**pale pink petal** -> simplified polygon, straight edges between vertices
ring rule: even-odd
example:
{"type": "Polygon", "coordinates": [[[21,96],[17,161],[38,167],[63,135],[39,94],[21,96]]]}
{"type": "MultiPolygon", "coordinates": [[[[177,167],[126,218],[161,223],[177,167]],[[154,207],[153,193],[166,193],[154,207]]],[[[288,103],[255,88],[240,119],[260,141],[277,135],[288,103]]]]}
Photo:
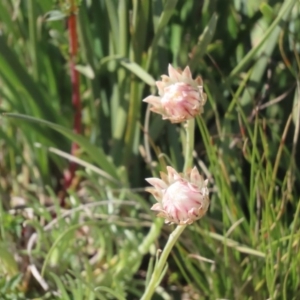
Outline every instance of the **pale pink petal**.
{"type": "Polygon", "coordinates": [[[202,76],[197,76],[196,80],[195,78],[195,82],[196,82],[198,86],[203,86],[203,81],[201,77],[202,76]]]}
{"type": "Polygon", "coordinates": [[[201,193],[203,196],[204,197],[208,197],[209,195],[209,189],[206,187],[205,187],[201,189],[201,193]]]}
{"type": "Polygon", "coordinates": [[[168,184],[168,178],[167,174],[163,173],[165,172],[160,172],[160,176],[163,181],[167,184],[168,184]]]}
{"type": "Polygon", "coordinates": [[[192,75],[189,67],[188,65],[184,70],[182,74],[184,76],[187,78],[188,78],[192,79],[192,75]]]}
{"type": "Polygon", "coordinates": [[[169,77],[174,80],[179,81],[180,81],[181,77],[182,77],[180,73],[174,68],[173,68],[171,64],[169,64],[168,69],[169,77]]]}
{"type": "Polygon", "coordinates": [[[161,190],[158,190],[154,188],[147,188],[146,191],[152,194],[155,199],[159,202],[161,202],[162,198],[163,195],[161,190]]]}
{"type": "Polygon", "coordinates": [[[151,210],[157,211],[161,212],[159,211],[163,211],[162,207],[160,203],[155,203],[151,208],[151,210]]]}
{"type": "Polygon", "coordinates": [[[190,175],[190,179],[193,184],[197,184],[197,182],[201,182],[202,180],[202,178],[198,171],[198,170],[195,166],[192,170],[190,175]]]}
{"type": "Polygon", "coordinates": [[[159,95],[161,95],[161,97],[164,93],[165,83],[162,81],[157,81],[156,83],[157,89],[158,87],[159,95]]]}
{"type": "Polygon", "coordinates": [[[156,106],[160,105],[161,107],[161,104],[160,97],[155,96],[151,95],[149,96],[144,99],[143,98],[143,102],[145,102],[156,106]]]}
{"type": "Polygon", "coordinates": [[[168,216],[164,211],[160,211],[157,215],[157,217],[161,217],[167,219],[168,217],[168,216]]]}
{"type": "Polygon", "coordinates": [[[142,101],[152,104],[151,110],[156,113],[161,114],[163,119],[167,119],[173,123],[179,123],[194,118],[198,115],[203,112],[203,107],[206,102],[206,95],[203,91],[203,83],[201,77],[199,76],[194,80],[192,76],[190,68],[187,66],[183,72],[176,70],[170,63],[168,67],[169,76],[165,75],[161,76],[162,80],[156,82],[159,94],[160,97],[150,96],[142,101]]]}
{"type": "Polygon", "coordinates": [[[149,109],[152,111],[156,113],[161,114],[163,113],[163,109],[161,107],[157,107],[153,106],[149,109]]]}
{"type": "Polygon", "coordinates": [[[165,172],[161,176],[164,180],[156,178],[151,178],[145,179],[156,188],[150,188],[148,191],[154,195],[158,202],[151,207],[151,209],[158,212],[157,216],[164,218],[166,223],[175,223],[181,225],[185,225],[190,224],[204,216],[208,209],[209,205],[209,192],[206,186],[208,184],[208,180],[203,180],[196,167],[195,167],[185,175],[179,173],[173,168],[167,165],[167,171],[169,179],[167,183],[165,172]]]}
{"type": "Polygon", "coordinates": [[[155,83],[158,89],[163,89],[165,87],[165,83],[161,81],[156,81],[156,83],[155,83]]]}
{"type": "Polygon", "coordinates": [[[171,183],[180,178],[179,174],[171,167],[169,166],[167,166],[167,170],[169,183],[171,183]]]}
{"type": "Polygon", "coordinates": [[[158,189],[165,189],[167,188],[167,184],[162,180],[158,178],[146,178],[145,180],[153,186],[158,189]]]}
{"type": "Polygon", "coordinates": [[[161,78],[164,85],[169,84],[167,83],[171,82],[171,80],[169,76],[165,75],[161,75],[161,78]]]}

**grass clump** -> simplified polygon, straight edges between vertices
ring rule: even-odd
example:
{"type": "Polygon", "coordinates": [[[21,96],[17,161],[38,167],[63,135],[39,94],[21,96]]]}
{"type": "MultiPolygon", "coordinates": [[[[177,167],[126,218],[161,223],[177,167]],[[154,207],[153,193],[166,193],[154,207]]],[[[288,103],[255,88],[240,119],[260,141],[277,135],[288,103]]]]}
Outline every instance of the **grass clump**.
{"type": "Polygon", "coordinates": [[[149,209],[155,201],[145,193],[145,177],[155,177],[169,165],[181,172],[189,163],[195,165],[210,182],[210,209],[205,218],[187,227],[172,250],[165,276],[152,299],[300,299],[299,202],[299,60],[299,3],[292,0],[266,2],[258,1],[195,1],[189,0],[125,1],[40,1],[36,0],[20,1],[5,0],[0,2],[0,150],[0,299],[140,299],[152,273],[158,249],[163,248],[173,227],[164,225],[149,209]],[[160,116],[150,113],[142,99],[155,91],[155,81],[166,72],[169,63],[176,67],[190,67],[194,75],[201,74],[208,97],[204,112],[195,122],[193,151],[186,157],[186,127],[161,120],[160,116]],[[72,15],[76,17],[77,52],[70,55],[70,29],[68,21],[72,15]],[[79,107],[71,100],[74,95],[80,96],[80,132],[75,130],[75,117],[79,107]],[[79,78],[74,89],[70,77],[76,73],[79,78]]]}

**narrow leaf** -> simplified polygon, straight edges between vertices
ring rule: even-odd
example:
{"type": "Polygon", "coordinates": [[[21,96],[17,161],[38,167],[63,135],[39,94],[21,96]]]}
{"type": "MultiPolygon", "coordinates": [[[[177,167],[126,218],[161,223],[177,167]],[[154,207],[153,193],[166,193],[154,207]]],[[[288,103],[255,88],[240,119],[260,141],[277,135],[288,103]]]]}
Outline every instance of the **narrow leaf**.
{"type": "Polygon", "coordinates": [[[193,52],[194,52],[192,57],[189,63],[189,65],[192,71],[196,68],[199,61],[203,56],[206,52],[207,47],[212,40],[212,39],[214,35],[217,23],[218,17],[216,14],[213,14],[208,24],[205,28],[202,34],[199,38],[198,43],[195,48],[193,52]]]}
{"type": "Polygon", "coordinates": [[[3,115],[11,118],[20,119],[26,121],[37,123],[41,125],[45,125],[59,132],[68,138],[72,141],[76,142],[91,158],[97,164],[108,173],[115,178],[117,177],[116,169],[112,162],[110,162],[108,158],[102,149],[97,147],[93,145],[84,137],[76,134],[70,130],[66,128],[56,124],[43,120],[28,116],[19,114],[8,113],[3,115]]]}

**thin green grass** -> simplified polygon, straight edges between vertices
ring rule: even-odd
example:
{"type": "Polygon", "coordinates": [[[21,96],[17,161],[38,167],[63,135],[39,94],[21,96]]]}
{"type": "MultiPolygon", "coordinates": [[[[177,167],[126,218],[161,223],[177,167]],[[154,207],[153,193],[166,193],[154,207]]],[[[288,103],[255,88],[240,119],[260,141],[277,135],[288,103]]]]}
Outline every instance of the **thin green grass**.
{"type": "Polygon", "coordinates": [[[300,43],[299,2],[290,0],[269,3],[257,1],[161,1],[80,1],[77,15],[79,46],[77,68],[80,72],[80,89],[82,100],[83,135],[72,133],[73,112],[71,102],[71,86],[68,71],[68,33],[65,25],[68,1],[21,1],[0,0],[0,113],[0,221],[0,299],[140,299],[153,271],[157,250],[163,248],[173,227],[163,225],[163,220],[156,218],[150,209],[154,200],[145,193],[146,177],[156,176],[170,164],[180,172],[194,164],[209,180],[211,204],[206,217],[186,228],[170,255],[165,275],[153,299],[171,299],[177,297],[192,299],[300,299],[300,257],[299,144],[299,55],[300,43]],[[169,63],[182,68],[189,64],[195,76],[201,73],[208,98],[204,113],[195,120],[195,130],[189,127],[190,150],[187,146],[186,128],[163,121],[160,116],[149,113],[142,99],[151,93],[156,93],[155,84],[161,74],[165,74],[169,63]],[[61,207],[62,179],[69,161],[75,161],[79,166],[74,182],[67,192],[65,207],[61,207]],[[81,146],[75,157],[68,153],[72,141],[81,146]]]}

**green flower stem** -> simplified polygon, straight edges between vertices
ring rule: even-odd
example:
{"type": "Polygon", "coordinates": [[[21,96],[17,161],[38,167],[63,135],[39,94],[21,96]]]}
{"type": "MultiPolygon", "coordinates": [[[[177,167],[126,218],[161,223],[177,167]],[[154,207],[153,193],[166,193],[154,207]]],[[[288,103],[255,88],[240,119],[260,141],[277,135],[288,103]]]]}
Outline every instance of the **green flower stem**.
{"type": "Polygon", "coordinates": [[[186,136],[185,157],[184,172],[185,172],[190,168],[192,168],[193,164],[193,158],[194,142],[194,138],[195,120],[193,119],[191,119],[187,121],[186,128],[186,136]]]}
{"type": "Polygon", "coordinates": [[[161,255],[156,264],[149,283],[141,299],[142,300],[150,300],[157,287],[162,279],[161,276],[166,264],[166,261],[175,243],[178,239],[182,232],[183,232],[187,225],[178,225],[174,231],[170,234],[168,241],[161,255]]]}
{"type": "MultiPolygon", "coordinates": [[[[174,231],[170,235],[167,243],[161,255],[156,264],[149,283],[141,299],[142,300],[147,300],[152,298],[152,296],[160,282],[165,268],[167,259],[175,243],[187,225],[178,225],[174,231]]],[[[185,154],[185,158],[184,171],[185,172],[192,167],[193,163],[194,138],[195,121],[196,120],[192,119],[187,121],[186,126],[185,154]]]]}

